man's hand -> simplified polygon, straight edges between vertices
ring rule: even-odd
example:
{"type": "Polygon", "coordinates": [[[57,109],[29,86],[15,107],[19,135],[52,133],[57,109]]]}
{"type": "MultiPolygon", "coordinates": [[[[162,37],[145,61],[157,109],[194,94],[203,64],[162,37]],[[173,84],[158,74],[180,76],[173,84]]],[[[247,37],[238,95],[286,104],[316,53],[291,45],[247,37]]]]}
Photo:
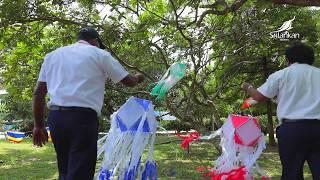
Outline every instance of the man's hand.
{"type": "Polygon", "coordinates": [[[246,91],[248,91],[248,89],[253,87],[250,83],[244,82],[241,86],[242,89],[246,91]]]}
{"type": "Polygon", "coordinates": [[[130,74],[126,76],[126,77],[121,80],[121,83],[125,85],[125,86],[132,87],[133,87],[144,81],[144,75],[140,73],[138,73],[134,75],[130,75],[130,74]]]}
{"type": "Polygon", "coordinates": [[[262,94],[249,83],[245,82],[241,85],[241,88],[247,92],[254,100],[260,102],[268,100],[268,98],[262,94]]]}
{"type": "Polygon", "coordinates": [[[33,144],[36,146],[43,147],[41,146],[45,145],[46,142],[48,142],[48,136],[47,132],[44,128],[34,127],[33,130],[33,144]]]}
{"type": "Polygon", "coordinates": [[[139,80],[136,82],[141,83],[143,82],[145,78],[143,74],[139,73],[138,73],[134,76],[139,80]]]}

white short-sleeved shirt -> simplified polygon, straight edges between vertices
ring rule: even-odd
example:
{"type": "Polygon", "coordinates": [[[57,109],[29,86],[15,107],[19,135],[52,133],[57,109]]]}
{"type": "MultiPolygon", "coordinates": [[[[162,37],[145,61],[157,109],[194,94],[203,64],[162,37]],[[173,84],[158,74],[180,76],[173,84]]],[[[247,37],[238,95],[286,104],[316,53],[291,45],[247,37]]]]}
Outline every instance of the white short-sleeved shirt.
{"type": "Polygon", "coordinates": [[[112,57],[110,53],[91,45],[85,41],[81,40],[74,44],[60,48],[46,55],[40,71],[38,81],[46,82],[50,99],[48,103],[49,108],[52,105],[71,107],[72,106],[93,108],[100,116],[104,98],[105,82],[109,78],[115,83],[117,83],[127,76],[128,72],[123,68],[119,62],[112,57]]]}
{"type": "Polygon", "coordinates": [[[277,115],[280,120],[285,119],[320,119],[320,69],[310,65],[306,64],[302,64],[294,63],[288,67],[274,73],[269,76],[267,80],[262,86],[257,89],[260,93],[269,98],[277,97],[278,106],[277,107],[277,115]]]}

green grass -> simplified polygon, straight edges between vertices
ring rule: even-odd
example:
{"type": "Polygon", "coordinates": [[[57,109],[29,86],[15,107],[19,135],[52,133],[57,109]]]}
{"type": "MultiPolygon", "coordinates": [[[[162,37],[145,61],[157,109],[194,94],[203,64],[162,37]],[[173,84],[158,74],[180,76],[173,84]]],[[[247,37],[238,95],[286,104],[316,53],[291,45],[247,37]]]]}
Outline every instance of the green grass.
{"type": "MultiPolygon", "coordinates": [[[[50,180],[57,179],[58,176],[54,149],[51,143],[42,148],[36,148],[32,147],[31,139],[26,139],[18,144],[11,143],[0,139],[0,180],[50,180]]],[[[196,168],[207,165],[211,166],[214,159],[216,159],[219,154],[214,148],[212,144],[207,142],[200,142],[192,143],[190,149],[190,155],[180,147],[180,142],[175,142],[168,144],[160,144],[164,142],[178,140],[176,137],[160,136],[156,139],[154,157],[157,163],[157,168],[159,180],[175,179],[186,180],[199,180],[203,179],[200,172],[196,171],[196,168]]],[[[281,173],[281,167],[278,155],[277,148],[272,147],[268,147],[260,157],[258,161],[261,168],[273,179],[280,179],[281,173]]],[[[305,179],[312,179],[309,171],[306,165],[305,172],[305,179]]],[[[98,160],[96,171],[99,169],[101,160],[98,160]]]]}
{"type": "Polygon", "coordinates": [[[52,144],[50,143],[42,148],[36,148],[32,147],[31,139],[24,139],[20,144],[16,144],[2,140],[0,140],[0,180],[42,180],[57,179],[58,174],[56,165],[55,152],[52,144]]]}

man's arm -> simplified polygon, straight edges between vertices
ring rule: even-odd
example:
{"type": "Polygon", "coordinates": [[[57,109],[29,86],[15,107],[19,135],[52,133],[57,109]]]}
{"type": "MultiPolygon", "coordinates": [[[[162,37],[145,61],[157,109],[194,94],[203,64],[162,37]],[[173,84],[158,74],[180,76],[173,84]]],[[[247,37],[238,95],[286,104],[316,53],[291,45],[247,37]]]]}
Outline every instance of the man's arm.
{"type": "Polygon", "coordinates": [[[138,73],[139,74],[134,75],[130,75],[130,74],[126,76],[126,77],[121,80],[121,83],[125,85],[125,86],[132,87],[133,87],[142,82],[143,82],[144,78],[144,76],[143,75],[138,73]]]}
{"type": "Polygon", "coordinates": [[[33,140],[33,144],[41,147],[47,140],[47,135],[44,129],[45,129],[44,122],[44,117],[45,101],[45,97],[47,93],[47,87],[46,82],[42,82],[38,81],[33,93],[33,99],[32,106],[34,118],[33,140]]]}
{"type": "Polygon", "coordinates": [[[267,100],[270,99],[259,92],[259,91],[250,84],[245,82],[245,83],[242,84],[242,89],[246,91],[253,99],[259,102],[262,102],[267,100]]]}

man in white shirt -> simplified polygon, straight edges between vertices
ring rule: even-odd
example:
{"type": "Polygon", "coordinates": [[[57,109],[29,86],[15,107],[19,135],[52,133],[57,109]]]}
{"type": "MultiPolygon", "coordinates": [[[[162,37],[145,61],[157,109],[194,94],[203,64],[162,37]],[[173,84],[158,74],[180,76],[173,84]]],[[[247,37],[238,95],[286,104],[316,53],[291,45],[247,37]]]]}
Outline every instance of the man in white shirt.
{"type": "Polygon", "coordinates": [[[101,114],[104,97],[105,81],[110,78],[114,83],[120,82],[127,86],[134,86],[142,82],[145,77],[141,74],[131,75],[122,67],[118,61],[113,58],[109,52],[103,50],[105,47],[102,42],[97,31],[91,28],[82,28],[78,34],[78,41],[74,44],[56,49],[56,50],[46,55],[40,71],[38,81],[33,94],[33,110],[35,122],[33,132],[33,141],[34,145],[41,146],[46,142],[47,138],[44,129],[44,117],[45,97],[48,92],[49,98],[48,106],[50,110],[48,117],[48,122],[53,142],[57,155],[59,174],[59,180],[88,180],[93,179],[95,168],[97,152],[98,124],[97,116],[101,114]]]}
{"type": "Polygon", "coordinates": [[[277,115],[282,124],[277,129],[277,135],[279,147],[279,153],[282,166],[282,180],[298,180],[303,179],[303,165],[306,160],[312,173],[313,179],[320,180],[320,69],[313,66],[314,60],[314,52],[312,48],[304,44],[299,43],[292,46],[287,49],[285,54],[288,62],[288,67],[285,68],[270,75],[265,83],[256,90],[250,83],[243,83],[242,88],[255,100],[259,102],[272,98],[277,97],[277,115]]]}

